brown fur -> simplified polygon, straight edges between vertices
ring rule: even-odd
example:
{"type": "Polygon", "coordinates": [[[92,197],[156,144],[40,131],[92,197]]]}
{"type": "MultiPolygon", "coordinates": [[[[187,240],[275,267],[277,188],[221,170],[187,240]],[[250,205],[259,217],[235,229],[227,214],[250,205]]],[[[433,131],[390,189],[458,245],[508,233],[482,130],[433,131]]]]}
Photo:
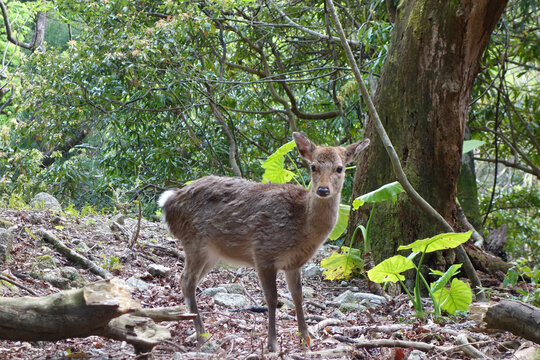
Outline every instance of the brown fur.
{"type": "MultiPolygon", "coordinates": [[[[285,270],[287,283],[295,304],[300,334],[307,341],[308,333],[303,314],[300,269],[313,255],[320,245],[326,240],[336,223],[345,173],[344,166],[353,160],[369,143],[369,139],[344,147],[318,147],[302,134],[294,133],[294,139],[301,155],[315,167],[312,173],[312,187],[308,190],[299,186],[255,183],[243,179],[213,176],[204,177],[179,190],[168,191],[162,195],[159,202],[170,230],[182,242],[186,256],[186,262],[182,278],[182,286],[186,303],[192,313],[198,313],[195,297],[195,290],[198,283],[220,258],[230,262],[256,267],[269,310],[268,345],[271,351],[277,350],[275,327],[275,311],[277,303],[276,274],[278,270],[285,270]],[[342,167],[344,171],[338,172],[338,167],[342,167]]],[[[199,315],[195,322],[198,335],[205,332],[199,315]]]]}

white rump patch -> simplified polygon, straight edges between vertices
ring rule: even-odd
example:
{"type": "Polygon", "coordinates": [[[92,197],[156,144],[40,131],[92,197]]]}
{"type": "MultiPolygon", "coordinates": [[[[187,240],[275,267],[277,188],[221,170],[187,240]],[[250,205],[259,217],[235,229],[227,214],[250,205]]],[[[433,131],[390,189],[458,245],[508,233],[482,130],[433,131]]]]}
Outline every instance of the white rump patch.
{"type": "Polygon", "coordinates": [[[158,202],[159,207],[163,208],[165,204],[166,204],[168,200],[175,192],[175,190],[168,190],[166,191],[160,195],[158,202]]]}

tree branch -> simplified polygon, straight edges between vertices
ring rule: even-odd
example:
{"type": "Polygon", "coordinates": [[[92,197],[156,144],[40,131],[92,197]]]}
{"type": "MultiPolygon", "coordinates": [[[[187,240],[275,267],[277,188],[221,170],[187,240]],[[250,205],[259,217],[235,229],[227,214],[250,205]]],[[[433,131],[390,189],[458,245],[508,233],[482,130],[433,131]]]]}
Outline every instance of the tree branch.
{"type": "MultiPolygon", "coordinates": [[[[34,21],[35,25],[35,30],[32,39],[30,43],[26,43],[15,38],[12,33],[11,25],[9,21],[7,10],[6,6],[2,0],[0,0],[0,7],[4,21],[4,25],[5,27],[7,40],[12,43],[18,46],[32,51],[39,47],[43,44],[45,34],[47,17],[46,13],[41,11],[37,13],[34,21]]],[[[43,0],[43,4],[47,1],[43,0]]]]}

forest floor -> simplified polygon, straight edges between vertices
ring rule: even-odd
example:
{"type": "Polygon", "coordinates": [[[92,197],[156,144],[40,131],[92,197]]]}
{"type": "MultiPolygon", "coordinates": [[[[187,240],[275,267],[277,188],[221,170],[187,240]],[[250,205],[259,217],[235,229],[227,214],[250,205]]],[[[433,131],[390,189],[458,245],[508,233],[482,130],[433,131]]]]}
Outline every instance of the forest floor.
{"type": "MultiPolygon", "coordinates": [[[[389,339],[436,345],[433,349],[419,354],[415,359],[465,359],[469,357],[456,342],[456,336],[466,334],[469,341],[488,358],[501,359],[518,359],[517,348],[530,347],[529,342],[505,332],[486,332],[475,328],[474,322],[466,317],[448,317],[442,322],[435,322],[430,314],[423,320],[417,319],[406,295],[396,295],[382,305],[373,305],[366,310],[357,309],[341,312],[331,305],[333,299],[349,290],[356,292],[367,291],[363,280],[337,281],[324,281],[318,276],[303,279],[305,296],[304,307],[313,336],[310,351],[306,350],[299,341],[294,309],[286,305],[278,309],[277,322],[279,353],[269,354],[266,348],[267,314],[247,311],[236,312],[217,304],[212,297],[201,294],[202,290],[229,283],[240,283],[252,305],[264,305],[263,295],[254,269],[218,265],[200,284],[198,290],[198,303],[211,344],[209,352],[198,351],[192,335],[194,330],[192,321],[162,322],[170,331],[173,338],[155,347],[152,352],[153,359],[248,359],[271,358],[294,359],[408,359],[413,347],[398,348],[375,346],[369,348],[353,342],[389,339]]],[[[40,297],[61,291],[49,282],[30,276],[35,270],[37,260],[48,254],[55,264],[51,267],[73,267],[89,282],[100,280],[99,276],[74,264],[33,234],[44,228],[72,249],[86,249],[80,253],[99,264],[109,264],[109,270],[117,277],[125,280],[136,278],[145,282],[132,291],[132,297],[144,307],[161,307],[183,305],[183,297],[179,282],[183,261],[165,249],[180,248],[161,223],[143,220],[136,244],[131,251],[127,246],[127,234],[136,227],[137,219],[126,218],[123,227],[127,232],[111,230],[111,224],[121,219],[103,215],[74,216],[66,214],[56,215],[46,211],[0,209],[0,219],[8,221],[5,225],[14,236],[9,262],[0,264],[0,274],[15,279],[40,297]],[[152,263],[163,265],[173,270],[167,277],[155,277],[148,274],[147,267],[152,263]]],[[[0,359],[49,359],[72,358],[103,359],[136,359],[134,349],[127,343],[94,336],[52,342],[0,341],[0,359]]],[[[0,287],[1,297],[31,296],[26,289],[1,282],[0,287]]],[[[277,279],[279,296],[284,299],[290,298],[282,273],[277,279]]],[[[326,245],[310,263],[318,264],[321,258],[332,250],[326,245]]]]}

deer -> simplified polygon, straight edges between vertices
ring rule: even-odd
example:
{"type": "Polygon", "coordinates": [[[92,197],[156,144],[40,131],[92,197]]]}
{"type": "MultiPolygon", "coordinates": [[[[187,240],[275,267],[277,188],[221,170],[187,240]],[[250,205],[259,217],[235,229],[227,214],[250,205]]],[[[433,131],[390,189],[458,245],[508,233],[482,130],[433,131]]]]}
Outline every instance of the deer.
{"type": "Polygon", "coordinates": [[[166,190],[157,200],[169,230],[182,243],[185,254],[185,262],[180,281],[186,307],[197,316],[194,321],[199,347],[204,341],[204,327],[196,302],[196,288],[203,277],[221,260],[234,264],[251,266],[256,270],[268,309],[268,332],[267,345],[270,352],[277,351],[275,316],[277,303],[277,293],[276,278],[278,271],[284,271],[287,285],[295,307],[298,328],[303,344],[311,345],[303,310],[301,268],[327,239],[337,221],[342,190],[345,178],[345,166],[357,158],[358,154],[369,145],[370,139],[365,139],[347,146],[318,146],[302,133],[294,132],[293,137],[301,157],[308,162],[311,173],[311,185],[309,189],[293,184],[257,183],[240,178],[213,176],[205,176],[179,189],[166,190]]]}

